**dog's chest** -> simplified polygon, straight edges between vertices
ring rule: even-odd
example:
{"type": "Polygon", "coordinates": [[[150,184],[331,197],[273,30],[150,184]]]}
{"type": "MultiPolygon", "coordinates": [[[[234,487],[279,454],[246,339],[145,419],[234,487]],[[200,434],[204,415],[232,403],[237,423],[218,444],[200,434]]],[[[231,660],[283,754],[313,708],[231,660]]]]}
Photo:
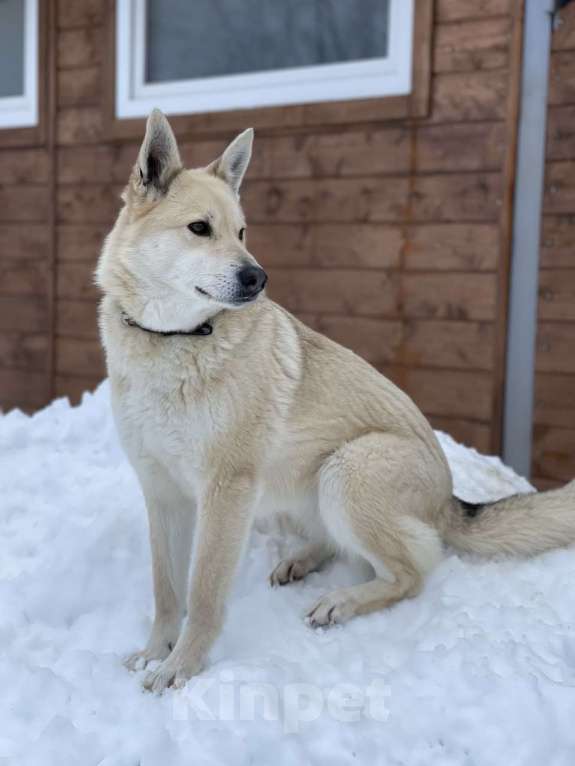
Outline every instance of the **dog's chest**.
{"type": "Polygon", "coordinates": [[[154,459],[167,467],[170,473],[179,472],[184,461],[187,474],[195,468],[200,469],[206,445],[209,441],[212,429],[207,406],[202,400],[193,398],[185,382],[163,386],[144,380],[131,380],[117,389],[116,396],[116,416],[122,437],[133,458],[154,459]]]}

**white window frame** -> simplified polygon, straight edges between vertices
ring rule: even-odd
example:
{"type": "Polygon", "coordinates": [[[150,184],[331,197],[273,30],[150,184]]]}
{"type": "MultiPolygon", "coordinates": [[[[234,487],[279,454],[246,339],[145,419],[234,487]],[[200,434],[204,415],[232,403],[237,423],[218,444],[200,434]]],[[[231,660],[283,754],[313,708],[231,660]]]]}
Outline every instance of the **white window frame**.
{"type": "Polygon", "coordinates": [[[158,107],[168,114],[187,114],[249,108],[403,95],[411,92],[414,10],[414,0],[390,0],[389,50],[387,57],[337,64],[328,64],[252,73],[210,77],[151,84],[145,82],[145,54],[146,0],[117,0],[116,35],[116,114],[118,118],[130,118],[146,116],[154,107],[158,107]]]}
{"type": "Polygon", "coordinates": [[[24,93],[20,96],[0,97],[0,128],[15,128],[36,126],[38,122],[38,49],[39,39],[38,32],[39,0],[24,0],[24,38],[23,65],[24,69],[23,84],[24,93]]]}

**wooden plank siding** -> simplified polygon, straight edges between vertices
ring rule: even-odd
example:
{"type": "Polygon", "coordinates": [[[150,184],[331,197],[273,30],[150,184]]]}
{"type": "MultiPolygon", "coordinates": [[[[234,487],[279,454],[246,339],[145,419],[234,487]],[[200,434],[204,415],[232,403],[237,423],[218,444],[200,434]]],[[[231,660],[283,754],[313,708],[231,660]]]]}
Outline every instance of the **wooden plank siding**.
{"type": "Polygon", "coordinates": [[[559,13],[553,32],[547,129],[546,165],[539,279],[538,326],[537,338],[532,471],[537,485],[541,488],[555,486],[573,477],[575,471],[575,6],[570,5],[559,13]]]}
{"type": "MultiPolygon", "coordinates": [[[[350,347],[400,384],[439,428],[484,451],[498,451],[498,429],[493,427],[498,362],[496,345],[503,308],[499,275],[503,248],[501,223],[507,182],[504,173],[510,130],[508,103],[513,80],[511,42],[519,0],[435,0],[429,115],[415,119],[393,116],[393,98],[381,118],[372,101],[350,107],[338,104],[271,110],[210,115],[179,132],[182,157],[188,165],[202,165],[213,159],[248,120],[257,126],[254,156],[242,197],[248,218],[248,245],[270,274],[269,293],[314,327],[350,347]]],[[[119,195],[136,158],[139,137],[126,129],[121,137],[109,135],[106,112],[107,15],[111,6],[106,0],[57,0],[56,155],[56,195],[49,201],[43,190],[47,181],[42,150],[9,160],[10,195],[1,184],[0,229],[8,238],[0,259],[0,278],[6,274],[6,302],[27,298],[18,308],[27,339],[21,346],[0,336],[0,368],[17,363],[34,373],[42,360],[42,315],[34,301],[41,298],[43,223],[49,205],[55,205],[57,250],[54,393],[78,400],[83,390],[93,387],[105,373],[97,335],[97,293],[92,277],[101,243],[120,206],[119,195]],[[30,261],[10,265],[27,248],[30,261]]],[[[548,258],[566,259],[567,230],[550,244],[548,258]]],[[[554,305],[568,300],[563,286],[554,305]]]]}

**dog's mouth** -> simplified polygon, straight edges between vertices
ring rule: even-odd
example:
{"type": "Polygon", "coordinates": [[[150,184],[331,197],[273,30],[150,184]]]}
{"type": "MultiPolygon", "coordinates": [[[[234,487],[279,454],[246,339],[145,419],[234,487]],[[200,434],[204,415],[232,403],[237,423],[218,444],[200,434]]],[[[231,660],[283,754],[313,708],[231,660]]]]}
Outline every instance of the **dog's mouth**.
{"type": "Polygon", "coordinates": [[[221,303],[227,303],[228,305],[237,306],[247,304],[253,302],[258,298],[262,291],[261,290],[253,294],[245,295],[237,295],[230,299],[224,300],[217,298],[201,287],[195,286],[195,291],[204,298],[221,303]]]}

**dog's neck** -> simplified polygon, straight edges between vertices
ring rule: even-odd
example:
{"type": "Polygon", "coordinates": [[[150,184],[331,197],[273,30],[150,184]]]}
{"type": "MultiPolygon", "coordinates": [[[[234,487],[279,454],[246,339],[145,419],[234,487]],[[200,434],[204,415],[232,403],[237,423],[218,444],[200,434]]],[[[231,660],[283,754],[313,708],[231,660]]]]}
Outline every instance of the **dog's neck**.
{"type": "Polygon", "coordinates": [[[144,332],[163,337],[184,336],[207,336],[212,334],[213,330],[213,322],[209,320],[204,322],[192,329],[156,330],[145,326],[139,323],[129,316],[127,312],[120,308],[120,318],[123,324],[137,329],[144,332]]]}

